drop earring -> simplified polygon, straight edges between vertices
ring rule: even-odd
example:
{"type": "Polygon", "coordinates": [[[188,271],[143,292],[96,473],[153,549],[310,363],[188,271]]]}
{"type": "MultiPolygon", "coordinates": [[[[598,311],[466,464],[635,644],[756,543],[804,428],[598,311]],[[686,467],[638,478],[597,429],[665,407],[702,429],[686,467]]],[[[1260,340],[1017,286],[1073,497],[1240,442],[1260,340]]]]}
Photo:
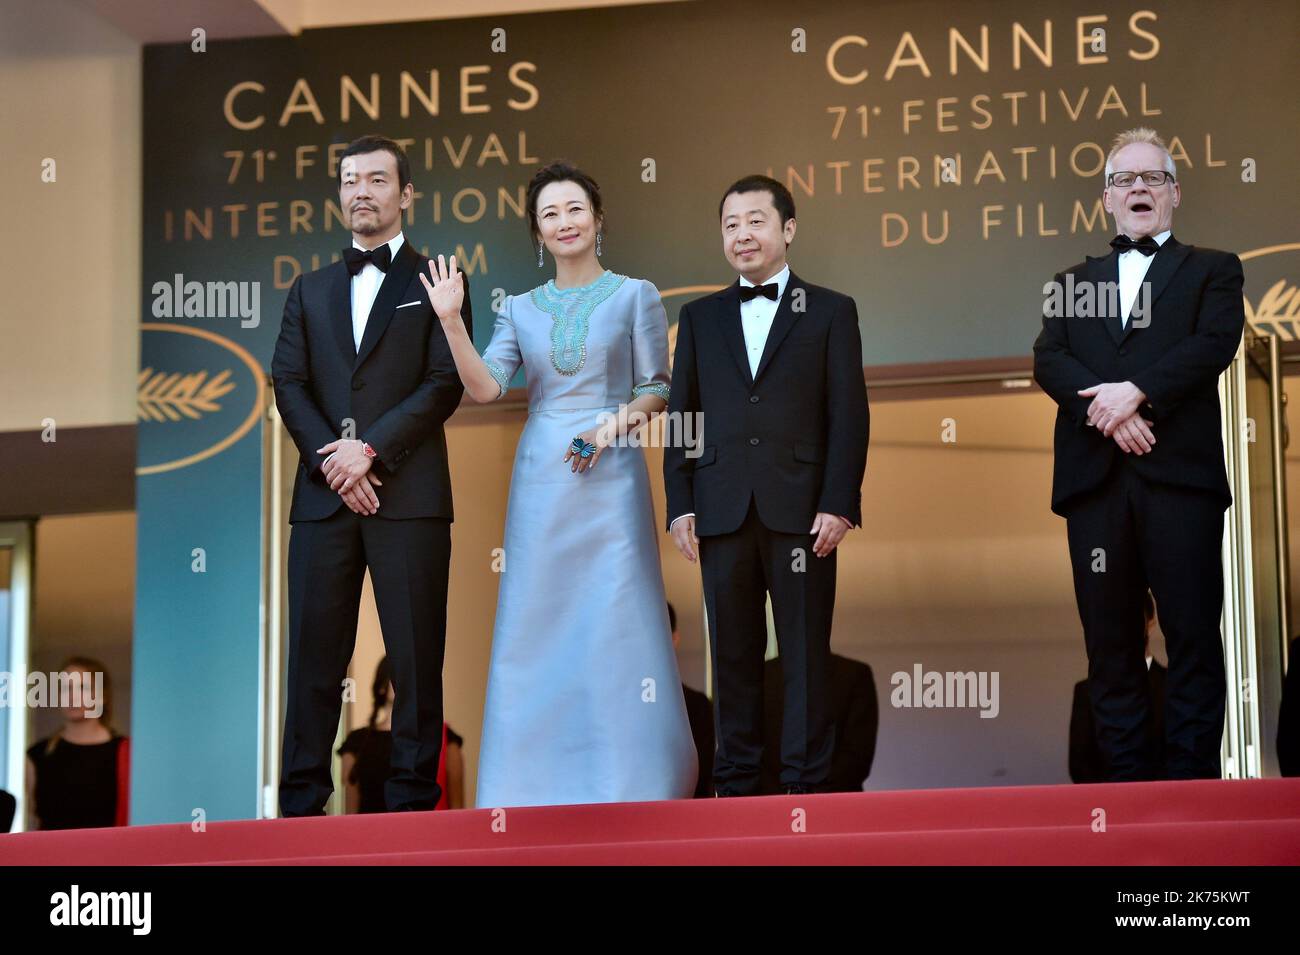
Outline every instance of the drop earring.
{"type": "Polygon", "coordinates": [[[598,232],[596,237],[595,250],[597,257],[601,256],[602,246],[602,233],[598,232]]]}
{"type": "Polygon", "coordinates": [[[539,241],[538,252],[538,261],[537,263],[539,268],[543,268],[543,256],[544,242],[539,241]]]}

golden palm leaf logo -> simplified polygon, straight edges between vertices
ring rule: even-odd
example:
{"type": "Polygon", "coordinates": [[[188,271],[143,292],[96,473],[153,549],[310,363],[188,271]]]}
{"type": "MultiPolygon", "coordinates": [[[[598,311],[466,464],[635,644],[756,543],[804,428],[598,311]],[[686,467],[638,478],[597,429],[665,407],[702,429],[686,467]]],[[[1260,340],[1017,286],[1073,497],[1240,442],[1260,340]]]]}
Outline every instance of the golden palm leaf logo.
{"type": "Polygon", "coordinates": [[[1246,315],[1251,327],[1260,334],[1276,334],[1282,341],[1293,341],[1297,339],[1297,324],[1300,320],[1300,290],[1283,278],[1270,287],[1261,298],[1258,305],[1253,307],[1249,299],[1245,299],[1246,315]]]}
{"type": "Polygon", "coordinates": [[[217,400],[235,389],[236,385],[228,380],[231,373],[229,368],[209,378],[209,371],[200,371],[189,374],[156,372],[151,368],[143,368],[138,377],[137,403],[139,419],[145,421],[179,421],[183,418],[198,419],[205,413],[221,411],[221,406],[217,400]]]}

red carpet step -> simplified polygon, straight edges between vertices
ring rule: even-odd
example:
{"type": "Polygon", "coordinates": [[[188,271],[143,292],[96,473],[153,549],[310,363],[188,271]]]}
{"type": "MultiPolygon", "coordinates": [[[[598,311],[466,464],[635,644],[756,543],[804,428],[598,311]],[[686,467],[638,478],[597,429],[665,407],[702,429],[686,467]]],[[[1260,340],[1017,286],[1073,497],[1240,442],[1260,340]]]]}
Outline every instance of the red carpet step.
{"type": "Polygon", "coordinates": [[[1238,781],[1200,781],[882,792],[373,815],[209,823],[204,833],[180,824],[0,836],[0,865],[308,864],[483,865],[518,864],[663,865],[827,864],[944,865],[1292,865],[1300,863],[1300,778],[1238,781]]]}

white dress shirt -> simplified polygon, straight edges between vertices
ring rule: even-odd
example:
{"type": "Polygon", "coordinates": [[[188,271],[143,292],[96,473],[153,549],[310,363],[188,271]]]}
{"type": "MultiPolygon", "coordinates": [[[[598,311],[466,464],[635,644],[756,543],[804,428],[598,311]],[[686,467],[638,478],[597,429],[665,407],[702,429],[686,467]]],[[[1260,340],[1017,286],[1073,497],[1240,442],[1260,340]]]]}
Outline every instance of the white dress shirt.
{"type": "MultiPolygon", "coordinates": [[[[1135,250],[1127,250],[1119,255],[1118,270],[1122,328],[1127,328],[1130,314],[1148,270],[1154,260],[1155,255],[1147,255],[1135,250]]],[[[1153,238],[1162,247],[1171,234],[1171,230],[1166,230],[1153,238]]]]}
{"type": "Polygon", "coordinates": [[[752,287],[758,284],[770,284],[774,282],[777,286],[777,300],[771,300],[763,296],[757,296],[747,302],[742,301],[740,307],[742,326],[751,375],[755,377],[772,324],[790,275],[789,268],[787,264],[777,273],[762,283],[753,283],[743,276],[738,279],[741,287],[752,287]]]}
{"type": "MultiPolygon", "coordinates": [[[[360,272],[351,277],[351,303],[354,344],[359,353],[368,318],[386,273],[371,263],[366,263],[360,272]]],[[[394,261],[404,241],[404,234],[400,232],[387,243],[394,261]]],[[[368,251],[354,239],[353,248],[368,251]]],[[[327,456],[322,463],[322,468],[338,451],[327,456]]]]}
{"type": "MultiPolygon", "coordinates": [[[[360,272],[351,278],[351,299],[354,342],[358,353],[369,315],[385,275],[378,267],[371,263],[366,263],[360,272]]],[[[394,261],[404,241],[403,233],[399,231],[397,235],[387,243],[394,261]]],[[[354,238],[352,247],[366,251],[354,238]]]]}

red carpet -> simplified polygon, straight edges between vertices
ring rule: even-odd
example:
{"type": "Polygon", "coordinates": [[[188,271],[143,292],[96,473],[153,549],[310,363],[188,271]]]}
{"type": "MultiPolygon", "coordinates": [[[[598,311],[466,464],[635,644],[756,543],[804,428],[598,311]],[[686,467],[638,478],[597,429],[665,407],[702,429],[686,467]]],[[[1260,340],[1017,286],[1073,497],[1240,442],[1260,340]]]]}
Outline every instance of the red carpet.
{"type": "Polygon", "coordinates": [[[51,864],[74,866],[105,864],[588,864],[676,865],[725,864],[1267,865],[1300,863],[1300,779],[1280,779],[937,790],[531,808],[488,810],[211,823],[199,834],[182,824],[0,836],[0,865],[51,864]],[[1104,811],[1106,832],[1092,831],[1097,808],[1104,811]],[[794,832],[801,808],[806,831],[794,832]]]}

